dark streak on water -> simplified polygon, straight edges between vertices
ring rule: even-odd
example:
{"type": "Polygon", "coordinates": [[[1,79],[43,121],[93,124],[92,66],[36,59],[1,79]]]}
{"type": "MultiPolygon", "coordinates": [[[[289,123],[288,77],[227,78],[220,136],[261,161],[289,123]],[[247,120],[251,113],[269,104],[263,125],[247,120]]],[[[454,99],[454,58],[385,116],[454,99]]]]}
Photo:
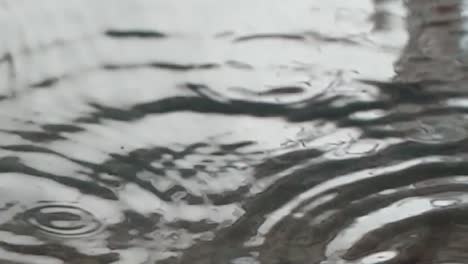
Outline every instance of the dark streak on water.
{"type": "Polygon", "coordinates": [[[286,87],[282,87],[272,88],[268,90],[258,92],[249,90],[245,88],[237,87],[233,87],[232,89],[248,95],[261,96],[270,96],[281,95],[292,94],[296,94],[304,92],[304,88],[295,86],[284,86],[286,87]]]}
{"type": "Polygon", "coordinates": [[[305,40],[305,37],[301,35],[287,34],[282,34],[276,33],[278,34],[258,34],[246,36],[239,37],[234,40],[236,42],[240,42],[256,40],[263,39],[277,39],[296,40],[301,41],[305,40]]]}
{"type": "Polygon", "coordinates": [[[106,35],[113,38],[162,38],[167,37],[166,34],[157,31],[143,30],[122,30],[110,29],[105,32],[105,36],[106,35]]]}
{"type": "Polygon", "coordinates": [[[32,84],[31,87],[34,88],[43,88],[52,86],[56,84],[60,79],[56,77],[52,77],[41,81],[37,83],[32,84]]]}
{"type": "Polygon", "coordinates": [[[220,66],[214,63],[208,63],[196,65],[192,64],[184,64],[186,65],[180,64],[160,62],[149,62],[151,63],[139,64],[127,65],[123,65],[107,64],[103,66],[104,69],[109,70],[116,70],[147,67],[152,68],[179,71],[185,71],[201,69],[212,69],[217,68],[220,66]]]}

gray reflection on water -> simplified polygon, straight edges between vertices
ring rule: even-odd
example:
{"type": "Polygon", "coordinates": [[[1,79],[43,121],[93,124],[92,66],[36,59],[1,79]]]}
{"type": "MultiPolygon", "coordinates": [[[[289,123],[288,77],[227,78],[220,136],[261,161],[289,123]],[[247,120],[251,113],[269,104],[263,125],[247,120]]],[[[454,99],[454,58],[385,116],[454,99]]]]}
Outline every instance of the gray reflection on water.
{"type": "Polygon", "coordinates": [[[466,111],[463,54],[464,1],[389,0],[305,1],[256,0],[226,1],[201,0],[175,2],[144,0],[67,1],[49,0],[40,2],[4,0],[0,2],[0,28],[6,38],[0,45],[0,263],[403,263],[466,262],[466,163],[466,111]]]}

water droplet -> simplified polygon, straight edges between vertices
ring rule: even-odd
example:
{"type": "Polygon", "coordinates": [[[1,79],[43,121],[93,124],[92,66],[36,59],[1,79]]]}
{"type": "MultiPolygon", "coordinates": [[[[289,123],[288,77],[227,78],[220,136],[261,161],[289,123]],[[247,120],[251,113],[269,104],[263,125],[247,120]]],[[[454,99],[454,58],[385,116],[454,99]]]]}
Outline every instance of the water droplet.
{"type": "Polygon", "coordinates": [[[24,213],[24,218],[28,223],[45,233],[57,236],[66,237],[72,237],[87,236],[96,232],[102,227],[102,224],[89,212],[77,207],[70,205],[51,204],[40,206],[30,209],[24,213]]]}

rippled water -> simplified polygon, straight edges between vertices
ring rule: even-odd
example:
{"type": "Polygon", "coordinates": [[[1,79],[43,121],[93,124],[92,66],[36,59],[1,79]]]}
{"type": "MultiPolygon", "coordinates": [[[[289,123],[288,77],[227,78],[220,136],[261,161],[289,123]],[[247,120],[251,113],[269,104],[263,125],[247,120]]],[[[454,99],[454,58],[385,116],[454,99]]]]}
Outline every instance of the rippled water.
{"type": "Polygon", "coordinates": [[[1,0],[0,5],[0,245],[0,263],[120,263],[287,264],[468,263],[468,51],[467,24],[468,0],[289,0],[195,0],[187,1],[141,0],[1,0]]]}

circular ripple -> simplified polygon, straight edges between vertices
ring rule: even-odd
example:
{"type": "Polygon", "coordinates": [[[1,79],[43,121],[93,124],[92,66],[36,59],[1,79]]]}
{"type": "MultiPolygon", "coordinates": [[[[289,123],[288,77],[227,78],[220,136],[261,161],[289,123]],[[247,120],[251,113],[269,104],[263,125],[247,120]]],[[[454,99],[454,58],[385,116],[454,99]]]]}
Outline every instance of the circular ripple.
{"type": "Polygon", "coordinates": [[[467,131],[463,128],[459,127],[455,124],[435,124],[433,125],[423,124],[417,131],[411,134],[408,138],[408,140],[428,144],[439,144],[443,143],[456,142],[465,139],[467,135],[467,131]]]}
{"type": "Polygon", "coordinates": [[[74,206],[68,205],[45,205],[33,208],[25,212],[25,220],[30,224],[43,232],[57,236],[73,237],[82,236],[87,236],[96,232],[103,226],[90,212],[74,206]]]}

